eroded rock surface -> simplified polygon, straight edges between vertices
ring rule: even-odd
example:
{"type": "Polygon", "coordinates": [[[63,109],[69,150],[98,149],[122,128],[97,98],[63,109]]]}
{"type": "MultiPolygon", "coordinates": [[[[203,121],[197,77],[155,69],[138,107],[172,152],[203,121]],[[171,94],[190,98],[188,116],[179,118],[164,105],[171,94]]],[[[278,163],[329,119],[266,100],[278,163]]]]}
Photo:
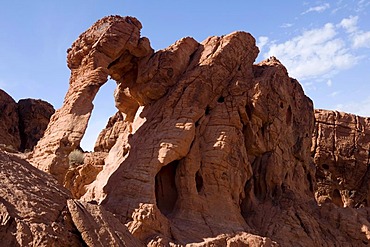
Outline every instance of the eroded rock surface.
{"type": "Polygon", "coordinates": [[[317,169],[317,176],[318,189],[316,193],[316,197],[319,203],[332,202],[338,206],[343,207],[368,207],[370,200],[370,186],[369,182],[370,176],[370,119],[342,112],[322,110],[315,110],[315,117],[316,121],[313,139],[312,153],[317,169]]]}
{"type": "Polygon", "coordinates": [[[127,17],[110,16],[101,20],[96,23],[76,40],[69,51],[67,60],[68,66],[71,70],[70,86],[61,109],[57,110],[52,117],[43,137],[35,148],[34,155],[32,162],[35,166],[54,175],[60,183],[63,183],[64,177],[68,169],[68,162],[67,157],[70,152],[78,147],[86,129],[93,107],[92,102],[98,90],[107,80],[110,68],[114,67],[120,58],[125,59],[128,68],[134,67],[135,63],[130,61],[144,56],[151,55],[152,50],[149,46],[149,41],[144,38],[140,38],[140,32],[141,24],[135,18],[127,17]]]}
{"type": "MultiPolygon", "coordinates": [[[[84,241],[94,247],[104,238],[111,244],[122,245],[129,230],[128,241],[149,246],[340,246],[363,246],[369,243],[370,234],[369,211],[367,207],[359,209],[339,207],[331,202],[318,207],[314,194],[316,189],[316,170],[310,152],[314,127],[314,115],[312,103],[296,80],[290,78],[284,66],[274,57],[254,65],[258,52],[253,36],[244,32],[235,32],[225,36],[209,38],[200,43],[191,38],[184,38],[165,49],[154,52],[147,39],[139,37],[141,25],[135,18],[112,16],[101,19],[79,37],[68,53],[68,65],[71,70],[70,86],[63,107],[54,114],[44,136],[37,145],[32,162],[39,168],[52,174],[61,184],[65,184],[69,167],[67,157],[71,151],[79,146],[92,110],[92,101],[100,86],[105,83],[108,75],[116,81],[115,104],[120,113],[112,119],[99,138],[95,149],[108,152],[103,168],[92,184],[82,187],[87,190],[79,201],[69,201],[68,207],[84,241]]],[[[84,192],[77,183],[77,192],[84,192]]]]}
{"type": "Polygon", "coordinates": [[[34,147],[44,134],[44,132],[48,125],[52,115],[55,111],[53,106],[47,102],[41,100],[31,99],[23,99],[18,101],[17,105],[18,107],[19,123],[21,143],[20,148],[21,151],[32,150],[34,147]]]}
{"type": "Polygon", "coordinates": [[[19,151],[23,152],[32,150],[38,141],[43,135],[51,116],[54,112],[53,106],[43,100],[29,99],[22,99],[17,102],[10,96],[7,93],[0,89],[0,144],[7,150],[19,151]]]}
{"type": "Polygon", "coordinates": [[[10,147],[10,146],[16,150],[18,150],[20,146],[19,121],[17,109],[17,105],[13,98],[4,91],[0,89],[0,144],[10,147]]]}
{"type": "Polygon", "coordinates": [[[73,225],[70,215],[66,206],[67,199],[70,198],[68,191],[57,183],[50,175],[42,172],[27,162],[13,155],[10,155],[0,151],[0,237],[2,246],[82,246],[77,229],[73,225]]]}
{"type": "Polygon", "coordinates": [[[125,126],[124,121],[124,117],[121,112],[117,112],[116,114],[109,118],[108,122],[106,126],[101,132],[98,137],[95,144],[94,149],[95,152],[109,152],[110,150],[114,145],[117,141],[117,139],[122,132],[124,132],[125,126]]]}

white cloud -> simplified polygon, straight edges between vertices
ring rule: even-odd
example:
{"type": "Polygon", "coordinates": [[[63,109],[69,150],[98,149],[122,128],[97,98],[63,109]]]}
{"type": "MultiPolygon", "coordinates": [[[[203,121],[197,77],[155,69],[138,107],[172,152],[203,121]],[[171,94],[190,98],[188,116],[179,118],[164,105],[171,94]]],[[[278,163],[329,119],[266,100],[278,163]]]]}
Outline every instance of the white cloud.
{"type": "Polygon", "coordinates": [[[358,116],[370,117],[370,96],[362,101],[356,103],[354,102],[346,104],[340,104],[335,107],[335,110],[346,112],[349,112],[353,114],[360,115],[358,116]]]}
{"type": "Polygon", "coordinates": [[[366,0],[360,0],[359,2],[358,0],[357,7],[356,11],[359,12],[363,11],[367,8],[366,7],[370,5],[370,1],[366,0]]]}
{"type": "Polygon", "coordinates": [[[347,18],[342,19],[342,20],[338,26],[344,28],[350,35],[349,37],[352,42],[352,47],[356,49],[363,48],[370,48],[370,31],[367,31],[359,30],[358,25],[357,25],[359,17],[357,16],[349,16],[351,17],[347,18]]]}
{"type": "Polygon", "coordinates": [[[356,48],[370,48],[370,31],[366,32],[360,31],[353,35],[353,47],[356,48]]]}
{"type": "Polygon", "coordinates": [[[329,8],[330,8],[330,4],[328,3],[324,3],[326,4],[315,6],[316,7],[311,7],[307,10],[302,13],[302,14],[306,14],[310,12],[318,12],[320,13],[324,11],[329,8]]]}
{"type": "Polygon", "coordinates": [[[260,50],[262,50],[264,46],[268,43],[269,39],[268,37],[264,36],[260,36],[258,39],[257,44],[257,48],[258,46],[260,50]]]}
{"type": "Polygon", "coordinates": [[[358,27],[357,28],[358,16],[350,16],[349,18],[345,18],[340,22],[339,26],[343,27],[348,33],[352,33],[357,31],[358,27]]]}
{"type": "Polygon", "coordinates": [[[269,50],[264,57],[275,56],[288,68],[290,75],[299,79],[299,80],[310,79],[314,79],[320,76],[330,78],[330,76],[340,70],[349,68],[357,63],[357,57],[351,54],[343,40],[339,38],[335,26],[331,23],[327,23],[322,28],[312,29],[304,32],[300,35],[280,44],[274,44],[270,45],[269,50]]]}
{"type": "Polygon", "coordinates": [[[332,85],[332,80],[330,78],[326,83],[328,87],[331,87],[332,85]]]}
{"type": "Polygon", "coordinates": [[[293,24],[291,23],[284,23],[279,27],[284,28],[288,28],[293,26],[293,24]]]}
{"type": "Polygon", "coordinates": [[[329,94],[331,95],[329,96],[333,97],[337,96],[340,92],[339,91],[335,91],[329,94]]]}

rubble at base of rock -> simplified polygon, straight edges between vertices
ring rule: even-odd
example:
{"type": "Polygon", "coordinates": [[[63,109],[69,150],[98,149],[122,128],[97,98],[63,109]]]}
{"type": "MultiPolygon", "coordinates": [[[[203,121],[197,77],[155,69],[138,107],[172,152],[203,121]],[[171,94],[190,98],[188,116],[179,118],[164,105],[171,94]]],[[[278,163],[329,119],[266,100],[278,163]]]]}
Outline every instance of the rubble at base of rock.
{"type": "MultiPolygon", "coordinates": [[[[70,85],[62,107],[54,113],[41,139],[37,143],[28,162],[5,150],[0,152],[0,186],[0,238],[6,240],[10,246],[24,245],[39,246],[278,246],[367,246],[370,241],[368,169],[370,137],[369,120],[349,114],[313,109],[312,101],[305,95],[298,81],[289,77],[288,72],[278,59],[273,57],[256,64],[255,60],[259,51],[252,36],[245,32],[236,32],[220,37],[210,37],[200,43],[191,38],[183,38],[167,48],[155,52],[150,46],[149,39],[140,36],[141,23],[134,17],[109,16],[98,21],[78,38],[68,51],[67,63],[71,70],[70,85]],[[92,111],[94,97],[109,75],[118,83],[114,97],[118,112],[109,119],[107,126],[100,134],[95,145],[95,152],[84,154],[83,164],[68,164],[68,154],[79,147],[92,111]]],[[[19,129],[14,128],[1,136],[7,142],[21,148],[19,129]]],[[[8,113],[17,107],[10,97],[1,96],[0,106],[6,105],[1,113],[8,113]]],[[[10,115],[0,128],[7,129],[20,119],[10,115]]],[[[28,126],[30,121],[21,120],[28,126]]]]}

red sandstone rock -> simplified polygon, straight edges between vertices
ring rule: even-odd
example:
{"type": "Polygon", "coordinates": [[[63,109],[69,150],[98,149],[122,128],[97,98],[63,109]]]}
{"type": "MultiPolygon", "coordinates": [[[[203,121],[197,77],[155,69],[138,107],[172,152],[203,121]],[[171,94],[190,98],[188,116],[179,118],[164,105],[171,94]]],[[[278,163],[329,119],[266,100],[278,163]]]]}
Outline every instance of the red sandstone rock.
{"type": "Polygon", "coordinates": [[[141,23],[134,18],[126,17],[110,16],[99,21],[83,34],[74,43],[68,53],[68,65],[71,70],[70,87],[65,98],[63,106],[52,117],[43,137],[39,142],[35,148],[32,162],[37,167],[54,175],[60,183],[63,183],[64,177],[68,169],[68,162],[67,157],[70,152],[78,147],[85,131],[93,108],[92,102],[98,90],[107,80],[110,68],[115,68],[116,62],[127,63],[128,69],[135,65],[131,60],[151,55],[153,51],[149,46],[148,40],[144,38],[140,38],[140,33],[141,23]],[[120,57],[124,60],[120,62],[120,57]]]}
{"type": "Polygon", "coordinates": [[[106,246],[129,247],[140,247],[145,245],[132,236],[125,225],[122,223],[110,213],[105,210],[100,206],[72,200],[68,200],[68,208],[71,213],[74,224],[76,225],[81,234],[83,240],[87,246],[106,246]]]}
{"type": "Polygon", "coordinates": [[[1,246],[82,246],[76,229],[73,224],[66,206],[67,199],[70,198],[68,191],[56,183],[50,175],[40,171],[27,162],[13,155],[8,155],[0,150],[0,240],[1,246]]]}
{"type": "Polygon", "coordinates": [[[10,146],[16,150],[18,150],[20,146],[19,123],[17,108],[17,105],[13,98],[7,94],[7,93],[0,89],[0,144],[10,147],[10,146]]]}
{"type": "Polygon", "coordinates": [[[107,125],[101,132],[98,137],[95,144],[94,149],[95,152],[109,152],[109,151],[113,146],[116,142],[118,137],[119,137],[120,133],[124,132],[124,126],[126,126],[124,123],[124,118],[122,114],[123,113],[117,112],[115,115],[109,118],[107,125]]]}
{"type": "Polygon", "coordinates": [[[95,180],[97,175],[103,168],[104,164],[104,160],[108,153],[100,152],[96,152],[92,153],[84,153],[84,163],[79,165],[71,164],[65,176],[63,186],[69,190],[74,198],[79,198],[86,193],[86,186],[91,183],[95,180]]]}
{"type": "Polygon", "coordinates": [[[370,189],[369,185],[370,173],[369,169],[370,161],[370,119],[351,114],[334,111],[319,110],[315,110],[315,131],[313,137],[312,153],[317,170],[316,174],[318,189],[316,193],[316,197],[319,203],[332,202],[338,206],[343,207],[368,207],[370,200],[370,189]]]}
{"type": "Polygon", "coordinates": [[[23,99],[18,101],[18,107],[19,121],[21,142],[20,151],[28,150],[32,150],[39,140],[41,139],[48,124],[51,116],[55,111],[52,105],[47,102],[41,100],[29,99],[23,99]]]}
{"type": "MultiPolygon", "coordinates": [[[[36,146],[32,162],[39,168],[52,174],[61,184],[66,184],[69,152],[78,147],[87,125],[92,109],[92,100],[109,74],[118,84],[115,94],[116,105],[123,118],[110,123],[99,139],[97,147],[109,151],[102,170],[80,200],[67,202],[73,221],[86,244],[94,246],[104,242],[121,246],[126,238],[133,246],[187,246],[360,246],[368,244],[370,236],[369,208],[340,208],[330,202],[318,207],[314,195],[316,188],[316,168],[312,161],[310,151],[314,121],[313,106],[297,81],[289,77],[285,67],[274,57],[254,65],[258,52],[254,38],[246,32],[237,32],[221,37],[211,37],[200,43],[191,38],[184,38],[167,48],[154,53],[147,38],[140,38],[141,25],[135,18],[114,16],[101,19],[78,38],[68,53],[68,65],[71,70],[70,86],[63,107],[54,114],[44,136],[36,146]]],[[[326,149],[326,139],[316,145],[317,165],[332,159],[319,151],[326,149]]],[[[86,185],[86,180],[71,180],[86,185]]],[[[68,187],[80,188],[78,184],[68,187]]]]}

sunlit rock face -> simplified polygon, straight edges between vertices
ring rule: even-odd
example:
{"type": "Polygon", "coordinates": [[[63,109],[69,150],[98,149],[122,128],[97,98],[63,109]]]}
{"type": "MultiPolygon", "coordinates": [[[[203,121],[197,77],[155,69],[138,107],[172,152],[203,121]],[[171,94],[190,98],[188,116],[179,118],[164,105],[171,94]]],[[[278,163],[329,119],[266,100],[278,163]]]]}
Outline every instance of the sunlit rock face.
{"type": "Polygon", "coordinates": [[[81,234],[81,241],[94,247],[102,239],[113,245],[125,246],[125,242],[140,246],[184,246],[188,244],[192,246],[346,246],[360,246],[368,243],[368,207],[357,209],[340,207],[330,202],[319,206],[314,196],[318,189],[316,167],[311,156],[312,134],[315,130],[313,103],[305,95],[298,81],[289,77],[286,69],[274,56],[255,65],[258,52],[254,38],[246,32],[236,32],[220,37],[210,37],[200,43],[189,37],[181,39],[165,49],[154,52],[148,39],[140,36],[141,23],[133,17],[110,16],[101,19],[79,37],[68,51],[68,65],[71,70],[70,86],[63,105],[52,117],[44,136],[38,143],[33,154],[32,163],[68,187],[77,200],[69,200],[67,204],[74,225],[81,234]],[[97,170],[90,154],[89,162],[75,169],[68,164],[68,154],[78,147],[83,136],[93,107],[92,102],[101,85],[105,84],[108,75],[117,82],[114,98],[118,113],[112,117],[95,144],[96,151],[107,153],[97,170]]]}

